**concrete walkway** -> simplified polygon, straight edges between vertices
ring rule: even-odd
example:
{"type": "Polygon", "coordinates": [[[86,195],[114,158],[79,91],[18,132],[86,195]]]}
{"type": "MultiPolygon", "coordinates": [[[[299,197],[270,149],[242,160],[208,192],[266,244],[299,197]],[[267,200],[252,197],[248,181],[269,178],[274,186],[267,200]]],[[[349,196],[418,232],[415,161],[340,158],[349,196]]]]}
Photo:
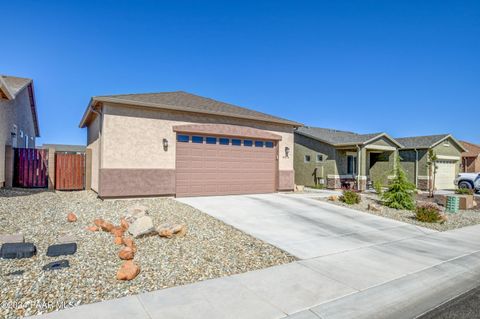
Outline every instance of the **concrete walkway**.
{"type": "MultiPolygon", "coordinates": [[[[386,219],[332,206],[304,196],[275,194],[269,195],[231,197],[233,202],[223,207],[224,220],[239,228],[249,226],[249,232],[285,248],[303,259],[293,263],[241,274],[84,306],[45,315],[41,318],[204,318],[214,319],[237,318],[260,319],[279,318],[313,319],[324,318],[413,318],[462,293],[480,284],[480,225],[442,233],[434,232],[386,219]],[[243,215],[247,222],[233,213],[244,214],[238,208],[239,203],[245,204],[244,210],[252,215],[256,212],[259,217],[243,215]],[[262,211],[272,205],[277,208],[262,211]],[[258,203],[252,207],[250,200],[258,203]],[[296,244],[287,246],[291,240],[296,244]],[[321,239],[329,243],[323,245],[321,239]],[[293,202],[292,207],[286,205],[293,202]]],[[[210,205],[216,198],[199,199],[205,205],[210,205]]],[[[215,214],[213,206],[210,213],[215,214]]]]}

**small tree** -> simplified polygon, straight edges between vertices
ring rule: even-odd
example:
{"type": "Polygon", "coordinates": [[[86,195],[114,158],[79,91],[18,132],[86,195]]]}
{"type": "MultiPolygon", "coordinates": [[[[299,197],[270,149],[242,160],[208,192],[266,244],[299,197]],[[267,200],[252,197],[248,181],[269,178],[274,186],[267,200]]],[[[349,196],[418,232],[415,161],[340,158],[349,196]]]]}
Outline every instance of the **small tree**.
{"type": "Polygon", "coordinates": [[[383,193],[382,198],[384,205],[396,209],[402,209],[413,210],[415,207],[414,199],[414,195],[415,185],[409,182],[406,175],[404,171],[401,167],[399,158],[397,157],[395,166],[394,171],[395,176],[389,185],[388,189],[383,193]]]}
{"type": "Polygon", "coordinates": [[[427,161],[427,165],[429,172],[429,183],[428,187],[429,191],[429,197],[434,197],[435,183],[436,175],[438,167],[437,164],[438,157],[437,156],[433,149],[429,149],[428,154],[427,161]]]}

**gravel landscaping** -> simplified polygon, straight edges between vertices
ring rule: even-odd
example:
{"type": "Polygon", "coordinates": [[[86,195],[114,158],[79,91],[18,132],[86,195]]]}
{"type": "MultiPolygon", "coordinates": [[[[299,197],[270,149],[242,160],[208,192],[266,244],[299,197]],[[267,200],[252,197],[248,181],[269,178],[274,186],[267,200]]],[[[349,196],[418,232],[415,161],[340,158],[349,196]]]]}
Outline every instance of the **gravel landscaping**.
{"type": "Polygon", "coordinates": [[[11,190],[0,189],[0,234],[24,233],[26,242],[33,242],[39,251],[34,258],[12,260],[0,259],[0,291],[1,297],[0,318],[14,318],[44,313],[72,306],[96,302],[125,296],[263,268],[294,261],[294,257],[279,249],[252,237],[193,208],[169,198],[100,201],[93,192],[49,192],[17,189],[11,190]],[[117,255],[121,246],[114,245],[114,236],[105,232],[92,232],[85,229],[99,217],[118,225],[127,208],[137,204],[146,206],[156,225],[167,223],[179,223],[187,225],[187,236],[168,239],[153,235],[134,240],[138,250],[133,260],[142,268],[140,273],[133,281],[118,281],[115,277],[122,262],[117,255]],[[66,235],[73,236],[78,244],[78,250],[75,255],[52,258],[45,255],[48,246],[57,243],[58,238],[66,235]],[[71,268],[44,272],[41,267],[50,262],[68,258],[71,268]],[[69,223],[66,218],[71,211],[78,216],[77,222],[69,223]],[[18,270],[23,273],[14,275],[18,270]]]}
{"type": "MultiPolygon", "coordinates": [[[[382,205],[377,195],[373,193],[365,193],[361,195],[362,200],[359,204],[349,205],[339,201],[332,201],[327,198],[319,198],[319,200],[354,209],[364,212],[401,221],[412,224],[440,231],[445,231],[472,225],[480,224],[480,200],[477,196],[476,200],[478,204],[476,210],[461,210],[457,213],[446,213],[448,221],[444,223],[431,223],[421,222],[416,219],[414,211],[393,209],[382,205]],[[369,204],[373,204],[381,210],[378,211],[368,209],[369,204]]],[[[427,199],[426,195],[417,195],[417,200],[426,201],[427,199]]]]}

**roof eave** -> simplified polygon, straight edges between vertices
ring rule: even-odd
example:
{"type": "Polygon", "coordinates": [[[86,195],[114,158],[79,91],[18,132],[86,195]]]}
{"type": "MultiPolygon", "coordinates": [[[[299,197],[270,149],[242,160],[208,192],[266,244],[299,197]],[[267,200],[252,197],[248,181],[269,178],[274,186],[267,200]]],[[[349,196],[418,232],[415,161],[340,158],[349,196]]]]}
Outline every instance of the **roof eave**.
{"type": "Polygon", "coordinates": [[[80,123],[80,127],[82,128],[86,126],[88,117],[91,111],[91,106],[97,103],[114,103],[118,104],[136,106],[149,108],[156,109],[164,109],[176,111],[182,111],[192,113],[206,114],[213,115],[243,119],[247,119],[252,120],[269,123],[273,123],[292,126],[296,128],[304,125],[297,122],[286,120],[275,120],[259,119],[254,116],[249,116],[247,115],[243,116],[223,113],[221,112],[212,112],[199,110],[197,111],[193,111],[189,108],[178,106],[174,106],[162,104],[143,102],[134,102],[127,100],[118,99],[106,97],[92,97],[92,98],[88,106],[80,123]]]}
{"type": "Polygon", "coordinates": [[[15,99],[15,95],[11,92],[8,86],[4,80],[2,76],[0,76],[0,90],[4,93],[8,100],[12,100],[15,99]]]}

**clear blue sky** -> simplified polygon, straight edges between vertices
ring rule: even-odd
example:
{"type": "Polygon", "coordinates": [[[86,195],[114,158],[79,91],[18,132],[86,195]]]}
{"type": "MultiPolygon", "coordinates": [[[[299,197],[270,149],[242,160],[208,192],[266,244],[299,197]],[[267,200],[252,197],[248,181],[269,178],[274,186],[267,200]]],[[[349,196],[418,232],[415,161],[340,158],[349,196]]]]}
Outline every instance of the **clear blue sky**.
{"type": "Polygon", "coordinates": [[[91,96],[99,95],[183,90],[291,119],[310,125],[365,132],[385,131],[394,136],[424,135],[451,132],[458,138],[480,143],[480,1],[305,1],[23,1],[1,1],[0,73],[34,78],[41,130],[40,143],[85,143],[87,133],[77,127],[91,96]]]}

